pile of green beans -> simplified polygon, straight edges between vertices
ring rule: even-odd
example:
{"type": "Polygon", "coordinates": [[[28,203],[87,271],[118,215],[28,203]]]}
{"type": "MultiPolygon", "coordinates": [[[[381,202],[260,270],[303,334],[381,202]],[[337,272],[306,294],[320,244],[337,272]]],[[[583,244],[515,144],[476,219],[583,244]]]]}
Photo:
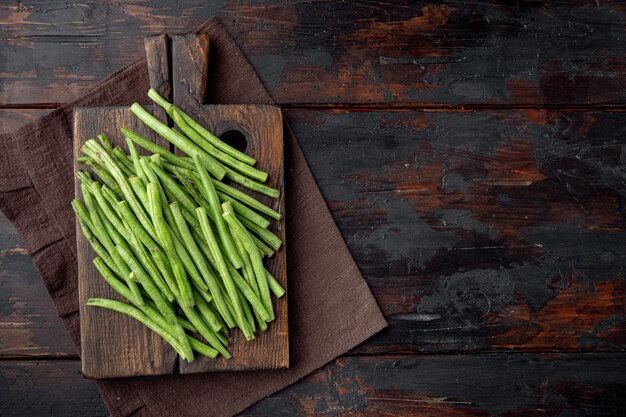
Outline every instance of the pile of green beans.
{"type": "Polygon", "coordinates": [[[222,141],[181,110],[166,101],[151,89],[148,95],[168,113],[178,130],[174,130],[157,119],[135,102],[130,110],[150,128],[186,155],[177,155],[132,131],[122,128],[128,150],[113,145],[104,133],[85,143],[78,161],[88,165],[91,170],[77,171],[83,200],[75,199],[72,205],[84,235],[96,254],[93,263],[103,278],[124,301],[98,298],[89,299],[87,305],[113,310],[134,318],[161,336],[188,362],[194,360],[194,352],[211,358],[231,356],[227,349],[230,330],[238,327],[248,341],[254,339],[256,331],[265,331],[275,315],[271,295],[280,298],[285,294],[283,288],[263,265],[263,259],[272,256],[282,245],[281,239],[269,230],[270,219],[281,220],[281,214],[239,189],[229,185],[228,181],[274,198],[279,196],[278,190],[265,185],[268,174],[254,167],[256,160],[222,141]],[[140,154],[139,147],[151,155],[140,154]]]}

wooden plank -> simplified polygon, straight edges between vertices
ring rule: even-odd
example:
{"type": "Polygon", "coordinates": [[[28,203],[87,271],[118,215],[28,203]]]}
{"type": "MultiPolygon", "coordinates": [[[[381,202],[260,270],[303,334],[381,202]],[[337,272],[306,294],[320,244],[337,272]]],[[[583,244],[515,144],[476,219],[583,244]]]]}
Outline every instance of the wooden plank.
{"type": "MultiPolygon", "coordinates": [[[[391,326],[353,351],[360,353],[486,351],[526,350],[531,351],[613,351],[626,347],[624,267],[623,159],[621,155],[626,131],[626,113],[618,111],[537,110],[351,112],[347,111],[290,111],[286,113],[321,189],[351,251],[391,326]]],[[[13,317],[27,316],[33,343],[44,351],[55,351],[43,332],[60,325],[51,309],[45,314],[36,301],[26,297],[14,306],[13,317]]],[[[29,274],[26,263],[11,263],[4,282],[13,292],[46,294],[39,281],[25,288],[16,274],[29,274]]],[[[8,340],[11,352],[28,351],[8,340]]]]}
{"type": "Polygon", "coordinates": [[[65,330],[62,323],[57,314],[46,290],[17,232],[9,221],[4,216],[0,215],[0,335],[0,356],[54,356],[58,357],[77,356],[76,350],[65,330]]]}
{"type": "MultiPolygon", "coordinates": [[[[84,236],[77,222],[77,246],[79,298],[81,323],[81,355],[84,375],[90,378],[105,378],[125,376],[172,374],[177,366],[177,356],[174,350],[158,335],[130,317],[105,309],[85,306],[87,299],[96,297],[123,300],[105,281],[92,263],[96,255],[84,236]]],[[[107,134],[112,143],[126,149],[124,138],[119,129],[125,127],[149,139],[154,140],[154,134],[133,115],[127,106],[117,108],[88,108],[76,109],[74,113],[74,157],[80,155],[80,149],[85,142],[101,133],[107,134]]],[[[76,179],[76,196],[81,199],[80,182],[76,179]]],[[[75,170],[86,169],[86,165],[75,163],[75,170]]]]}
{"type": "Polygon", "coordinates": [[[430,104],[581,105],[593,103],[625,103],[626,50],[623,42],[614,41],[623,34],[626,9],[618,2],[521,2],[513,4],[491,1],[478,4],[464,1],[395,3],[372,1],[365,7],[354,3],[318,1],[290,3],[270,2],[207,3],[199,0],[149,4],[139,0],[103,4],[94,0],[68,5],[62,0],[40,1],[27,5],[7,3],[0,7],[5,37],[0,41],[4,62],[0,84],[0,103],[66,102],[80,95],[100,79],[142,56],[142,37],[167,30],[171,33],[181,33],[217,13],[250,60],[274,98],[281,103],[426,103],[430,104]]]}
{"type": "MultiPolygon", "coordinates": [[[[244,412],[240,416],[300,416],[315,415],[326,417],[345,415],[374,416],[482,416],[493,415],[516,416],[617,416],[626,414],[623,392],[626,388],[626,378],[623,372],[626,362],[624,353],[586,355],[536,355],[522,354],[431,356],[361,356],[340,358],[293,385],[259,402],[244,412]]],[[[36,415],[74,416],[78,415],[101,416],[107,415],[93,382],[80,377],[79,362],[21,362],[1,361],[0,366],[0,412],[5,417],[36,415]]]]}
{"type": "Polygon", "coordinates": [[[80,361],[76,360],[66,361],[0,361],[0,413],[3,417],[32,416],[54,416],[58,417],[81,416],[105,417],[109,414],[101,398],[95,383],[82,377],[80,361]]]}

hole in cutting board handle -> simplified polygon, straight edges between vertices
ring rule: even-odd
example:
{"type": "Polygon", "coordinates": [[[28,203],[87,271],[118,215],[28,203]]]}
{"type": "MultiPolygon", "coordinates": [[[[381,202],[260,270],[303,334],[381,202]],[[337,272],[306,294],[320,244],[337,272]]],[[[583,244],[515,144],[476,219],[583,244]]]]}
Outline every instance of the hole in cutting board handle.
{"type": "Polygon", "coordinates": [[[222,140],[239,151],[244,152],[247,148],[248,144],[246,136],[241,132],[237,130],[228,130],[219,136],[222,140]]]}

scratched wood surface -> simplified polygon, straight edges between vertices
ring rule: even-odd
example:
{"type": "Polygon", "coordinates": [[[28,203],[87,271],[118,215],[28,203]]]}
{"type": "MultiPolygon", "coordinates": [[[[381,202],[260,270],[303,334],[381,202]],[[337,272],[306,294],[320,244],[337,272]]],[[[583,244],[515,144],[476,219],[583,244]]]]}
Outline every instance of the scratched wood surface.
{"type": "MultiPolygon", "coordinates": [[[[0,2],[2,29],[0,48],[5,59],[0,66],[0,130],[8,131],[83,93],[98,80],[143,54],[142,35],[182,32],[217,12],[276,99],[290,109],[286,113],[341,231],[389,323],[389,328],[299,383],[258,403],[243,415],[358,415],[441,416],[626,415],[622,394],[626,385],[626,299],[624,243],[625,148],[623,4],[612,2],[393,2],[224,2],[217,4],[195,1],[64,2],[44,1],[0,2]]],[[[94,385],[80,377],[76,354],[16,233],[6,220],[0,222],[0,385],[2,415],[23,415],[35,405],[50,415],[106,415],[94,385]],[[80,412],[75,412],[47,377],[48,373],[72,387],[80,412]]]]}
{"type": "Polygon", "coordinates": [[[73,99],[92,86],[94,82],[140,57],[143,51],[142,37],[161,32],[166,28],[171,33],[181,33],[217,13],[248,57],[275,99],[282,103],[426,103],[463,105],[488,103],[502,105],[625,103],[626,53],[624,26],[626,7],[623,2],[569,0],[500,2],[496,0],[475,2],[458,1],[434,2],[397,1],[331,2],[322,0],[301,2],[245,1],[241,2],[188,0],[174,2],[134,0],[121,2],[47,0],[3,1],[0,10],[0,20],[4,34],[1,45],[3,58],[0,103],[62,103],[73,99]]]}

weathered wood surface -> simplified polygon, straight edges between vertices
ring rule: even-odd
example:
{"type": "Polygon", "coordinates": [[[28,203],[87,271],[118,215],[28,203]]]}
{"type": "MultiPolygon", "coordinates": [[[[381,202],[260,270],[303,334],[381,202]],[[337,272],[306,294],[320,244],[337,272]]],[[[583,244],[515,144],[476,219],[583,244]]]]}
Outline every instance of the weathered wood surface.
{"type": "MultiPolygon", "coordinates": [[[[481,111],[405,112],[288,111],[287,115],[344,237],[391,325],[354,352],[453,351],[527,350],[538,351],[614,350],[626,348],[624,227],[622,150],[626,133],[626,113],[617,111],[489,110],[481,111]]],[[[39,331],[54,326],[63,332],[50,304],[32,319],[34,341],[45,335],[39,331]]],[[[20,280],[8,279],[14,275],[33,273],[31,263],[3,264],[11,292],[27,293],[20,280]]],[[[2,319],[19,316],[41,306],[27,297],[2,319]]],[[[11,353],[22,349],[17,341],[9,340],[11,353]]],[[[53,352],[44,340],[37,348],[53,352]]],[[[71,347],[68,340],[60,351],[65,352],[71,347]]]]}
{"type": "MultiPolygon", "coordinates": [[[[407,417],[480,416],[618,416],[626,414],[626,403],[623,399],[626,383],[624,372],[626,358],[623,353],[588,355],[531,355],[521,354],[418,357],[396,356],[362,356],[341,358],[313,373],[298,383],[265,399],[243,412],[240,416],[310,416],[335,417],[353,415],[378,417],[389,416],[407,417]]],[[[67,416],[103,416],[107,414],[93,382],[80,377],[79,362],[20,362],[0,361],[0,414],[5,417],[32,415],[67,416]]]]}
{"type": "Polygon", "coordinates": [[[144,55],[142,37],[162,32],[180,33],[193,28],[212,15],[218,15],[246,54],[275,99],[282,103],[390,103],[552,105],[582,105],[590,103],[624,103],[626,96],[626,48],[623,40],[626,9],[621,2],[596,1],[506,2],[495,1],[475,2],[456,1],[436,2],[327,2],[211,2],[188,0],[174,2],[133,0],[120,2],[45,0],[5,1],[0,6],[2,65],[0,69],[0,103],[62,103],[77,97],[99,80],[144,55]]]}

